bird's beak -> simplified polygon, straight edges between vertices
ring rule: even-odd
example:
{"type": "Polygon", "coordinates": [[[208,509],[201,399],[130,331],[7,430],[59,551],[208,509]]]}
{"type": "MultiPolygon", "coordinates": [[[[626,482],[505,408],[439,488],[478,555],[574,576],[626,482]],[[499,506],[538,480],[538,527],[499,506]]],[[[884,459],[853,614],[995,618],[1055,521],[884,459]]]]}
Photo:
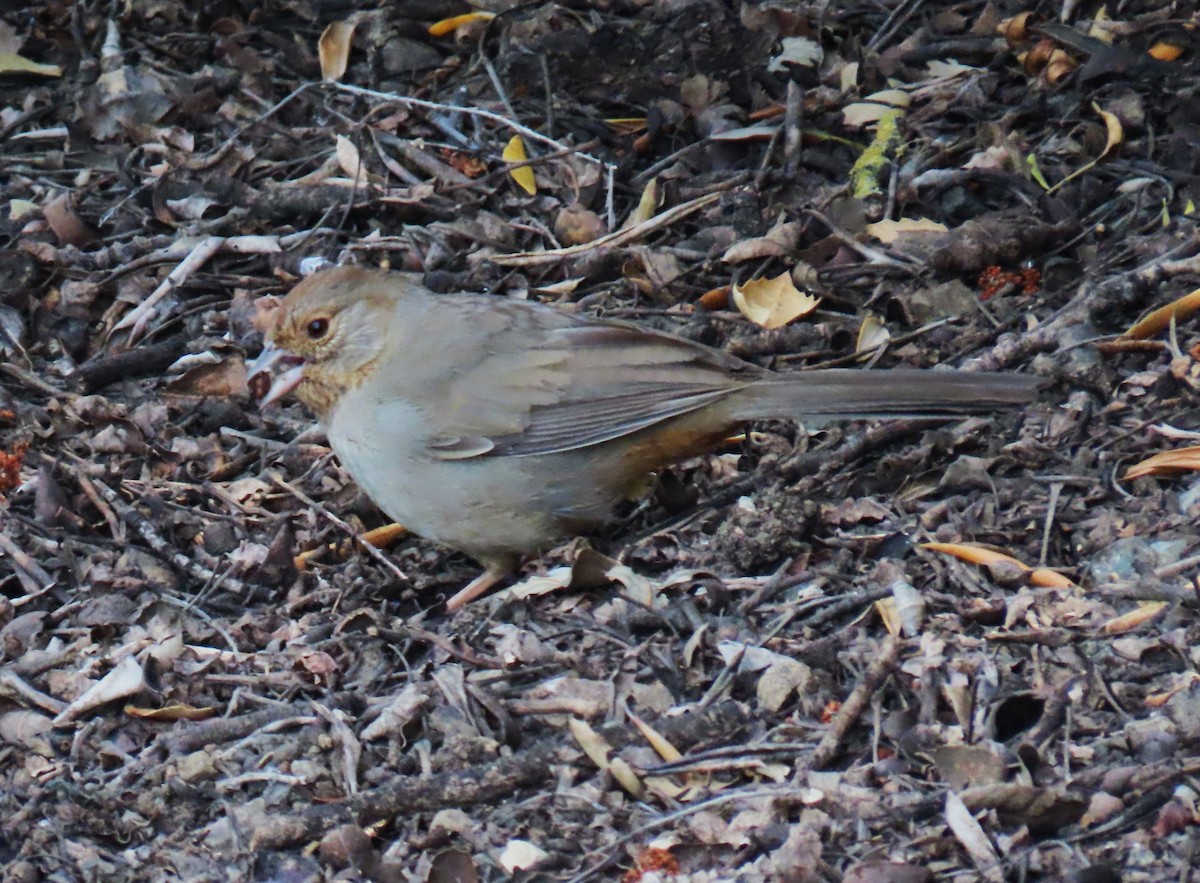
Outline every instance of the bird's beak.
{"type": "Polygon", "coordinates": [[[261,353],[247,368],[248,375],[247,382],[252,396],[259,400],[260,407],[264,407],[292,391],[301,382],[306,361],[302,358],[279,348],[268,342],[261,353]]]}

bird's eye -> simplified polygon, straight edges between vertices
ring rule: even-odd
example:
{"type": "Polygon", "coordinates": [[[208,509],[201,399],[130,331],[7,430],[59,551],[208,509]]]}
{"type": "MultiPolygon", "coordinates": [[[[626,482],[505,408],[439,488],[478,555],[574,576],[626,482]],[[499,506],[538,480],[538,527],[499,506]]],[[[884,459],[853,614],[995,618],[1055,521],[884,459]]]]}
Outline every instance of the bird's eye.
{"type": "Polygon", "coordinates": [[[318,340],[326,336],[329,329],[329,320],[325,318],[317,318],[310,321],[306,327],[306,332],[311,339],[318,340]]]}

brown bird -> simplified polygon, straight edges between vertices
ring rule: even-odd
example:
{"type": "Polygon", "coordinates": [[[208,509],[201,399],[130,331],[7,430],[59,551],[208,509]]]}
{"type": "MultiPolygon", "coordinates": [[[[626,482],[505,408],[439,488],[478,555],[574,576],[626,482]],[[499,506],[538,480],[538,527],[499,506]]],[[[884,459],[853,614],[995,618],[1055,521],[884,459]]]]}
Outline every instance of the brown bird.
{"type": "Polygon", "coordinates": [[[1016,405],[1033,399],[1037,380],[1023,375],[916,369],[864,370],[826,369],[780,375],[696,342],[618,322],[594,319],[540,304],[469,294],[433,294],[409,276],[346,266],[318,272],[299,283],[278,306],[264,351],[249,370],[264,405],[291,391],[321,419],[334,452],[362,489],[386,514],[412,531],[475,557],[487,570],[448,603],[455,610],[513,572],[522,554],[544,550],[556,540],[595,528],[655,470],[710,449],[748,420],[776,417],[799,419],[956,416],[1016,405]]]}

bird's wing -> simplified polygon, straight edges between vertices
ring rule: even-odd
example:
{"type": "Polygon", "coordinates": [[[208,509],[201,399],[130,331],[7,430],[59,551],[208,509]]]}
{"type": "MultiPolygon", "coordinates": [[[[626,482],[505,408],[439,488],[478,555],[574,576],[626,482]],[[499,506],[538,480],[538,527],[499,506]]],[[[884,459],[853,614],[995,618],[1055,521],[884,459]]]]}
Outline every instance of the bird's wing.
{"type": "Polygon", "coordinates": [[[482,360],[454,374],[439,391],[445,422],[429,445],[430,453],[442,459],[462,459],[491,455],[531,455],[575,450],[623,437],[716,402],[760,376],[762,371],[723,353],[687,340],[618,323],[576,317],[562,312],[509,303],[505,311],[512,314],[501,334],[493,335],[482,360]]]}

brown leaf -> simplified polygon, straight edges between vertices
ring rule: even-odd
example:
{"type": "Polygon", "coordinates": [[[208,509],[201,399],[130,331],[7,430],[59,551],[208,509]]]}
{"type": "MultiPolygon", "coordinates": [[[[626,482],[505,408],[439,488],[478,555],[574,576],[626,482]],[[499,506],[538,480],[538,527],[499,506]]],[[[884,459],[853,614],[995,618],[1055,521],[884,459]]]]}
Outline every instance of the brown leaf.
{"type": "Polygon", "coordinates": [[[334,22],[327,26],[320,36],[318,42],[318,52],[322,77],[325,81],[338,81],[345,74],[353,36],[357,23],[352,20],[334,22]]]}

